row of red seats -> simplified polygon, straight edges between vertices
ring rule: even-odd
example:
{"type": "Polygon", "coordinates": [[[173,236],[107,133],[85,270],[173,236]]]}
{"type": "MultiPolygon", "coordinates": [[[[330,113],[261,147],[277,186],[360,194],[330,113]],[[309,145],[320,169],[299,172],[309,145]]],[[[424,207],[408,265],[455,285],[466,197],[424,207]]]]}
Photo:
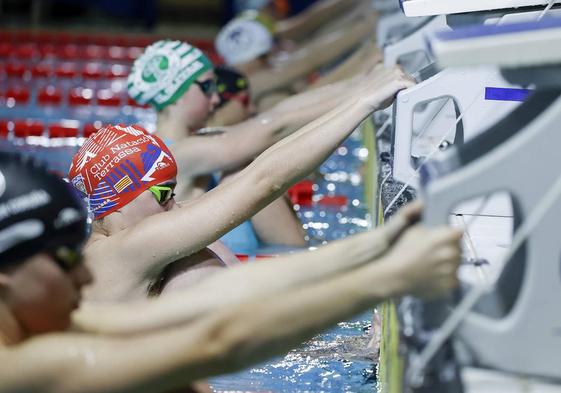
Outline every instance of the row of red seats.
{"type": "MultiPolygon", "coordinates": [[[[127,95],[126,91],[115,92],[110,89],[93,89],[81,87],[75,87],[65,90],[52,84],[39,89],[37,92],[36,104],[43,106],[56,106],[61,105],[65,102],[72,106],[95,105],[113,107],[119,107],[123,105],[128,105],[137,107],[148,108],[146,105],[139,105],[127,95]]],[[[16,105],[28,105],[31,101],[31,90],[25,86],[13,86],[4,91],[0,91],[0,99],[5,102],[7,106],[12,107],[16,105]]]]}
{"type": "Polygon", "coordinates": [[[53,64],[42,62],[30,65],[17,61],[10,61],[4,64],[0,64],[0,75],[3,74],[10,78],[17,78],[21,79],[32,78],[46,78],[50,77],[65,78],[74,78],[79,77],[92,80],[126,78],[130,71],[130,66],[119,64],[108,65],[93,62],[84,64],[65,62],[57,64],[53,64]]]}
{"type": "Polygon", "coordinates": [[[29,79],[30,78],[74,78],[79,77],[90,80],[126,78],[132,67],[120,64],[107,65],[101,63],[93,62],[82,64],[70,62],[65,62],[54,64],[43,62],[37,63],[32,65],[17,61],[10,61],[0,65],[0,76],[4,75],[9,78],[29,79]]]}
{"type": "Polygon", "coordinates": [[[24,138],[32,136],[47,136],[51,138],[68,138],[81,136],[88,137],[99,130],[102,126],[101,122],[89,123],[83,125],[79,122],[74,120],[57,122],[57,123],[46,124],[41,121],[28,119],[18,119],[16,120],[0,120],[0,138],[6,138],[11,130],[15,138],[24,138]]]}
{"type": "Polygon", "coordinates": [[[102,126],[101,122],[82,124],[75,120],[63,121],[56,123],[46,124],[41,121],[28,119],[24,120],[0,120],[0,137],[6,138],[11,130],[15,138],[26,138],[30,136],[47,136],[50,138],[75,138],[79,136],[88,137],[98,131],[102,126]]]}
{"type": "Polygon", "coordinates": [[[213,43],[209,40],[180,37],[162,37],[158,36],[120,35],[92,34],[83,33],[75,34],[63,32],[41,31],[13,30],[0,30],[0,42],[19,44],[35,43],[40,44],[59,44],[64,45],[68,44],[85,45],[113,46],[130,47],[145,47],[158,40],[167,38],[183,40],[192,44],[204,50],[213,51],[213,43]]]}
{"type": "Polygon", "coordinates": [[[116,61],[133,62],[143,51],[145,47],[132,46],[134,47],[116,46],[84,45],[68,44],[63,45],[55,44],[37,44],[33,43],[17,44],[6,42],[0,42],[0,57],[9,58],[38,60],[39,59],[55,58],[65,60],[95,60],[116,61]]]}

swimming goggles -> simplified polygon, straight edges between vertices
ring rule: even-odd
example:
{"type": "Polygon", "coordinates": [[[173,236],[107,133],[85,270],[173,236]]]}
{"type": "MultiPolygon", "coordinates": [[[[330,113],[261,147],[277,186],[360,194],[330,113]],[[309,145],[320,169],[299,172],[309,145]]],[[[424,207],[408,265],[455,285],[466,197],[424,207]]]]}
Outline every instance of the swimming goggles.
{"type": "Polygon", "coordinates": [[[218,91],[216,82],[214,78],[210,78],[201,82],[196,80],[192,83],[195,83],[207,97],[210,97],[218,91]]]}
{"type": "Polygon", "coordinates": [[[248,107],[250,103],[250,97],[248,92],[242,92],[234,93],[226,92],[222,92],[221,94],[220,92],[221,102],[220,106],[221,106],[232,100],[237,101],[244,107],[248,107]]]}
{"type": "Polygon", "coordinates": [[[157,201],[161,205],[165,205],[169,201],[175,197],[174,191],[174,186],[158,185],[153,185],[155,186],[149,187],[149,191],[151,191],[157,201]]]}
{"type": "Polygon", "coordinates": [[[83,262],[83,256],[80,250],[71,248],[66,246],[60,246],[50,250],[48,253],[53,259],[61,268],[63,270],[67,272],[71,270],[75,267],[83,262]]]}

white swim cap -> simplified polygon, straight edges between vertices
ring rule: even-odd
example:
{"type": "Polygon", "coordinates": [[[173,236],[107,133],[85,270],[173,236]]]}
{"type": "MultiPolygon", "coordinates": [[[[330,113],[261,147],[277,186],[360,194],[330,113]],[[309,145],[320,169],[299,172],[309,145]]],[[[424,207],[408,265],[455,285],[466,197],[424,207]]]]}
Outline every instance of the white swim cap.
{"type": "Polygon", "coordinates": [[[269,52],[273,46],[273,27],[263,16],[253,12],[246,12],[226,24],[219,33],[216,39],[215,44],[216,50],[224,59],[228,65],[235,65],[247,62],[255,59],[269,52]]]}
{"type": "Polygon", "coordinates": [[[184,94],[193,82],[203,73],[214,68],[211,62],[199,49],[181,41],[161,40],[147,47],[142,55],[135,61],[128,79],[128,92],[130,97],[140,104],[149,104],[160,110],[166,106],[173,103],[184,94]]]}

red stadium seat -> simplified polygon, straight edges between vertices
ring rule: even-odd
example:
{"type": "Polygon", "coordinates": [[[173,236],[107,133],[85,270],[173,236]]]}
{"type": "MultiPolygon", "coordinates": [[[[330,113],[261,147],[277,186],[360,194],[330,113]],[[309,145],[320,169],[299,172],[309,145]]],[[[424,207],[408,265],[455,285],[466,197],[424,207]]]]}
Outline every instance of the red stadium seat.
{"type": "Polygon", "coordinates": [[[83,57],[86,59],[93,60],[100,60],[108,57],[108,52],[106,47],[99,45],[88,45],[84,47],[83,57]]]}
{"type": "Polygon", "coordinates": [[[150,105],[148,104],[140,104],[135,101],[130,97],[128,97],[127,100],[127,105],[141,108],[148,109],[150,108],[150,105]]]}
{"type": "Polygon", "coordinates": [[[104,67],[99,63],[86,63],[81,73],[83,78],[88,79],[96,79],[94,80],[101,79],[104,75],[104,67]]]}
{"type": "Polygon", "coordinates": [[[50,85],[41,89],[38,93],[37,100],[40,105],[60,105],[62,102],[62,91],[54,86],[50,85]]]}
{"type": "Polygon", "coordinates": [[[98,105],[103,106],[111,106],[113,107],[120,106],[121,102],[121,95],[114,92],[108,89],[102,89],[97,91],[97,101],[98,105]]]}
{"type": "Polygon", "coordinates": [[[42,58],[51,57],[57,57],[60,52],[60,47],[52,43],[44,43],[39,46],[39,51],[40,55],[42,58]]]}
{"type": "Polygon", "coordinates": [[[50,138],[57,138],[74,137],[78,137],[78,130],[79,122],[75,121],[70,121],[68,122],[63,122],[49,125],[48,130],[50,138]]]}
{"type": "Polygon", "coordinates": [[[126,60],[128,59],[127,54],[127,50],[125,47],[119,46],[110,46],[108,49],[108,59],[113,60],[126,60]]]}
{"type": "Polygon", "coordinates": [[[43,136],[44,126],[42,122],[30,120],[16,120],[14,123],[14,136],[20,138],[24,138],[28,136],[43,136]]]}
{"type": "Polygon", "coordinates": [[[0,57],[7,57],[11,56],[14,51],[13,45],[7,42],[0,42],[0,57]]]}
{"type": "Polygon", "coordinates": [[[0,138],[5,139],[8,137],[9,129],[9,121],[5,120],[0,120],[0,138]]]}
{"type": "Polygon", "coordinates": [[[92,103],[93,95],[93,90],[86,88],[71,88],[68,94],[68,101],[69,105],[73,106],[82,105],[89,105],[92,103]]]}
{"type": "Polygon", "coordinates": [[[30,59],[37,58],[40,54],[39,50],[37,46],[37,45],[29,43],[30,44],[21,44],[16,46],[15,51],[15,56],[19,59],[30,59]]]}
{"type": "Polygon", "coordinates": [[[45,78],[53,76],[54,72],[53,67],[46,63],[36,63],[31,69],[31,74],[33,78],[45,78]]]}
{"type": "Polygon", "coordinates": [[[8,77],[17,78],[23,78],[24,75],[26,71],[26,67],[23,63],[15,62],[8,62],[5,67],[5,71],[8,77]]]}
{"type": "Polygon", "coordinates": [[[60,64],[56,67],[55,72],[56,76],[62,78],[72,78],[76,76],[77,76],[78,72],[76,65],[73,63],[64,63],[60,64]]]}
{"type": "Polygon", "coordinates": [[[83,135],[83,136],[87,138],[89,137],[100,129],[102,128],[102,126],[101,122],[96,122],[94,123],[89,123],[84,126],[83,135]]]}
{"type": "Polygon", "coordinates": [[[28,88],[24,86],[15,86],[8,89],[7,90],[5,94],[7,100],[12,99],[15,101],[15,104],[26,104],[29,102],[30,96],[30,92],[28,88]]]}
{"type": "Polygon", "coordinates": [[[137,59],[143,53],[144,49],[143,47],[139,47],[133,46],[134,47],[129,47],[127,51],[127,59],[131,61],[133,61],[137,59]]]}
{"type": "Polygon", "coordinates": [[[110,79],[121,78],[126,78],[130,72],[130,67],[124,65],[116,64],[112,64],[108,69],[106,73],[106,77],[110,79]]]}
{"type": "Polygon", "coordinates": [[[58,57],[59,57],[64,60],[77,60],[81,58],[82,54],[81,47],[77,45],[73,44],[65,44],[67,45],[63,45],[58,48],[58,57]]]}

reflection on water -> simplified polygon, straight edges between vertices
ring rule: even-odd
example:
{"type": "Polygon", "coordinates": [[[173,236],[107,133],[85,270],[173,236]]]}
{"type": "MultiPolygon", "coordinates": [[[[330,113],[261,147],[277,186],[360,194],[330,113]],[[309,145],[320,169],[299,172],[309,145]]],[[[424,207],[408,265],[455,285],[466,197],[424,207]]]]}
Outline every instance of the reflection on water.
{"type": "Polygon", "coordinates": [[[279,393],[334,392],[371,393],[375,391],[375,360],[376,354],[367,349],[370,338],[371,313],[367,313],[351,321],[338,324],[335,328],[315,337],[300,348],[293,350],[283,358],[278,358],[242,372],[214,379],[210,382],[215,390],[221,392],[270,392],[279,393]]]}

